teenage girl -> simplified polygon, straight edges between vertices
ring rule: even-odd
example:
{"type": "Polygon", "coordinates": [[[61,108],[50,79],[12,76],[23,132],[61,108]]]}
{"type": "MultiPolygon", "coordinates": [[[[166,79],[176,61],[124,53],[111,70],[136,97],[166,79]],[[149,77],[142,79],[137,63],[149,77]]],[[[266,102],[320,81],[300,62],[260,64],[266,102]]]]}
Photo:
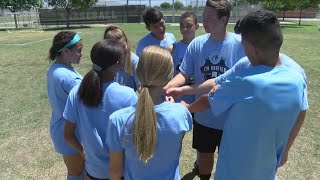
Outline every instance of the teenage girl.
{"type": "Polygon", "coordinates": [[[84,160],[80,153],[76,151],[67,144],[64,139],[64,123],[65,121],[62,115],[67,99],[69,93],[72,88],[81,82],[82,76],[73,69],[72,64],[79,64],[82,54],[82,49],[83,45],[80,36],[74,32],[68,31],[61,31],[53,38],[52,46],[49,51],[49,61],[52,63],[47,73],[47,88],[49,100],[52,112],[50,124],[50,134],[55,148],[57,152],[63,155],[64,162],[68,170],[67,180],[80,180],[84,165],[84,160]]]}
{"type": "Polygon", "coordinates": [[[104,35],[104,39],[111,39],[116,40],[123,44],[125,57],[124,60],[124,67],[120,69],[117,73],[115,77],[115,79],[119,84],[130,87],[135,90],[135,91],[139,89],[140,83],[137,79],[135,73],[139,58],[138,56],[130,51],[130,48],[127,37],[123,30],[119,27],[115,25],[109,25],[106,29],[104,35]]]}
{"type": "Polygon", "coordinates": [[[123,167],[124,169],[124,179],[132,180],[137,179],[142,180],[157,179],[161,180],[166,179],[180,180],[179,169],[179,159],[182,141],[184,134],[192,129],[192,117],[188,110],[180,104],[176,103],[166,102],[163,98],[163,88],[173,76],[173,63],[171,55],[168,50],[157,46],[148,46],[142,51],[137,68],[137,76],[141,84],[141,93],[139,97],[137,105],[122,109],[113,113],[110,117],[107,133],[107,143],[110,150],[110,175],[111,179],[121,179],[123,167]]]}
{"type": "Polygon", "coordinates": [[[107,131],[107,125],[109,120],[109,116],[115,111],[136,104],[137,100],[137,95],[131,88],[119,85],[118,83],[114,81],[114,75],[121,69],[124,56],[122,44],[113,40],[103,40],[96,43],[91,50],[92,69],[86,74],[80,85],[73,88],[69,95],[63,116],[66,120],[65,127],[65,139],[72,147],[84,157],[86,157],[86,162],[85,166],[86,170],[87,178],[94,180],[99,179],[106,179],[110,178],[109,173],[109,149],[105,142],[107,131]],[[82,142],[81,143],[76,139],[75,128],[78,128],[82,142]]]}

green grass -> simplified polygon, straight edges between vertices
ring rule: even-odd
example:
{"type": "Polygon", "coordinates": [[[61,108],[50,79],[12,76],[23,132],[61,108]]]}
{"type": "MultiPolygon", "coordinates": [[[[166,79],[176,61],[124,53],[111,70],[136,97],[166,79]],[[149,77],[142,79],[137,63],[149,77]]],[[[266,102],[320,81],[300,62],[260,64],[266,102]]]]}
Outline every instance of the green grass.
{"type": "MultiPolygon", "coordinates": [[[[46,58],[51,44],[51,40],[44,41],[23,46],[16,46],[7,44],[28,43],[53,37],[59,30],[48,30],[43,32],[39,31],[32,32],[20,31],[14,31],[10,33],[0,31],[0,100],[0,179],[64,179],[66,171],[61,156],[54,151],[49,135],[49,124],[50,112],[46,92],[46,74],[49,64],[46,58]]],[[[303,22],[303,26],[289,25],[282,26],[285,40],[281,51],[289,55],[299,63],[306,71],[309,83],[309,102],[310,106],[305,122],[293,147],[287,164],[278,170],[279,179],[288,180],[320,179],[320,129],[319,96],[319,86],[320,64],[319,60],[320,38],[319,23],[303,22]]],[[[74,66],[83,76],[90,68],[89,53],[93,44],[101,38],[105,28],[101,27],[73,29],[81,35],[85,45],[83,58],[80,65],[74,66]]],[[[186,179],[193,179],[188,174],[192,169],[195,158],[195,152],[191,147],[191,132],[185,136],[181,160],[181,176],[187,175],[186,179]]],[[[142,24],[119,24],[127,33],[134,53],[137,42],[147,32],[142,24]]],[[[181,38],[178,27],[167,26],[167,31],[176,34],[177,40],[181,38]]],[[[203,28],[199,28],[197,34],[204,34],[203,28]]],[[[229,31],[234,27],[230,26],[229,31]]]]}

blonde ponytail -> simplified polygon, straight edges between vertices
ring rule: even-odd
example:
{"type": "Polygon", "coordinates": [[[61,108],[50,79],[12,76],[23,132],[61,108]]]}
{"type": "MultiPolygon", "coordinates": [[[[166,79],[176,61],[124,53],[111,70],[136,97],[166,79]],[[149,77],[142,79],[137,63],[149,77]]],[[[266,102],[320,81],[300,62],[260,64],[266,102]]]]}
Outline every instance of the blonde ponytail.
{"type": "Polygon", "coordinates": [[[149,46],[144,48],[140,57],[136,72],[137,77],[141,83],[142,90],[138,101],[133,130],[133,139],[139,159],[146,163],[151,159],[156,149],[157,141],[157,120],[156,113],[154,107],[154,103],[150,94],[150,89],[158,87],[162,87],[166,85],[172,77],[173,69],[173,63],[171,55],[168,50],[165,49],[158,46],[149,46]]]}
{"type": "Polygon", "coordinates": [[[156,114],[154,108],[154,104],[151,97],[149,93],[149,89],[146,87],[142,87],[142,91],[139,98],[137,108],[136,115],[136,119],[134,125],[133,134],[134,132],[134,143],[140,160],[141,160],[145,163],[147,163],[150,158],[152,158],[152,156],[155,150],[157,142],[157,129],[156,125],[157,123],[156,114]]]}

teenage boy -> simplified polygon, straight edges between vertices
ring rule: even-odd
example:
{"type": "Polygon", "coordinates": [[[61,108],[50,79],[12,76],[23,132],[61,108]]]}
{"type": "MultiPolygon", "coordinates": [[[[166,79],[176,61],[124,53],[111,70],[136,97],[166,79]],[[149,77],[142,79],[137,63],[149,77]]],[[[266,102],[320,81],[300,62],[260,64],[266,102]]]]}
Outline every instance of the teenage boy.
{"type": "MultiPolygon", "coordinates": [[[[197,17],[196,14],[190,11],[187,11],[181,15],[180,18],[180,32],[183,38],[183,39],[178,42],[177,42],[170,46],[169,47],[168,49],[172,54],[174,65],[174,76],[180,72],[179,68],[181,64],[187,48],[189,44],[195,37],[196,30],[200,27],[197,21],[197,17]]],[[[194,95],[187,95],[175,100],[177,103],[181,100],[185,101],[187,103],[192,103],[194,100],[194,95]]],[[[190,78],[187,83],[188,84],[192,84],[193,82],[193,78],[190,78]]]]}
{"type": "MultiPolygon", "coordinates": [[[[247,180],[269,180],[274,179],[278,167],[284,165],[287,160],[289,151],[304,121],[307,109],[309,108],[307,98],[307,84],[305,72],[297,63],[287,56],[279,53],[283,40],[281,29],[276,14],[270,11],[257,11],[248,14],[236,28],[241,33],[242,41],[247,57],[243,58],[231,69],[222,75],[215,79],[215,82],[222,85],[209,97],[210,104],[214,115],[224,114],[227,118],[225,124],[217,165],[215,177],[216,180],[232,179],[247,180]]],[[[192,111],[198,111],[206,107],[206,103],[197,101],[187,107],[192,111]]]]}
{"type": "MultiPolygon", "coordinates": [[[[223,73],[233,66],[236,62],[244,56],[244,52],[241,43],[241,37],[233,33],[227,31],[226,28],[230,15],[231,7],[230,3],[226,0],[207,0],[203,15],[204,21],[203,26],[208,34],[203,35],[196,38],[190,43],[188,47],[180,68],[181,72],[174,77],[163,90],[166,91],[172,87],[178,87],[186,84],[188,79],[193,75],[195,84],[203,83],[207,79],[214,78],[223,73]]],[[[217,147],[219,147],[223,129],[224,121],[219,119],[224,119],[224,117],[213,117],[211,110],[208,109],[204,111],[195,113],[194,121],[193,140],[192,146],[199,152],[199,163],[200,179],[208,179],[210,178],[214,160],[214,153],[217,147]]],[[[197,94],[196,98],[202,95],[197,94]]]]}
{"type": "Polygon", "coordinates": [[[168,48],[171,45],[176,42],[175,36],[171,33],[166,33],[165,21],[162,13],[158,10],[154,8],[149,8],[143,15],[143,19],[146,26],[145,26],[148,31],[150,31],[150,33],[143,37],[139,42],[137,46],[136,53],[139,57],[141,53],[144,48],[150,45],[156,45],[160,46],[164,48],[168,48]]]}

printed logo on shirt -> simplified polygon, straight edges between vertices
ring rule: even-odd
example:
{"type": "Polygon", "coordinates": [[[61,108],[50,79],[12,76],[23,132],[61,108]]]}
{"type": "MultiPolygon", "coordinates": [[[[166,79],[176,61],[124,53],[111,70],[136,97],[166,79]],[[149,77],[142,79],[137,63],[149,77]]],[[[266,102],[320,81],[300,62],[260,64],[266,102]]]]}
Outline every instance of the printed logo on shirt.
{"type": "Polygon", "coordinates": [[[225,64],[226,58],[222,57],[218,55],[213,55],[215,56],[208,57],[205,59],[205,63],[204,65],[200,67],[201,72],[203,75],[205,80],[206,80],[210,79],[215,78],[220,75],[227,71],[230,68],[225,64]]]}

